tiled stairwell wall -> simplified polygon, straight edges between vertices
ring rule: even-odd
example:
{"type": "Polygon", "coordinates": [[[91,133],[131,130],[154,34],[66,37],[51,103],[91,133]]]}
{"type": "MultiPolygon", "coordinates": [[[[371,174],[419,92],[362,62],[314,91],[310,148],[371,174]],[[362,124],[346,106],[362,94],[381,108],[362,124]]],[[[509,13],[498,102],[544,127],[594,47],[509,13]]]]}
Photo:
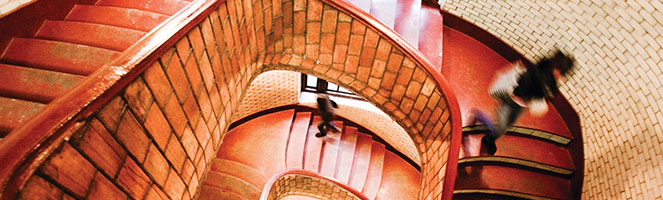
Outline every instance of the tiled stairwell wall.
{"type": "Polygon", "coordinates": [[[235,121],[257,112],[276,107],[285,105],[289,105],[298,103],[298,99],[301,88],[300,87],[300,81],[301,77],[300,73],[292,71],[276,70],[265,72],[255,78],[247,89],[246,93],[241,102],[238,111],[234,113],[231,120],[235,121]]]}
{"type": "Polygon", "coordinates": [[[591,1],[471,1],[447,0],[443,9],[481,27],[504,41],[533,61],[549,53],[555,45],[576,57],[578,69],[562,85],[560,89],[577,111],[581,120],[585,153],[585,171],[583,197],[589,199],[653,199],[662,197],[663,179],[663,136],[663,100],[663,69],[663,3],[659,1],[627,1],[613,0],[591,1]]]}

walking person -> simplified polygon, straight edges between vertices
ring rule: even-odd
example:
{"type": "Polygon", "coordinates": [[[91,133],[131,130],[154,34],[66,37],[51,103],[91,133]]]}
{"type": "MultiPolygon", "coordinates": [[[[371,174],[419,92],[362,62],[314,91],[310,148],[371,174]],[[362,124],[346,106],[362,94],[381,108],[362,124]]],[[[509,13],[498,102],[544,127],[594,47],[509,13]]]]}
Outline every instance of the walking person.
{"type": "Polygon", "coordinates": [[[321,116],[322,120],[318,125],[318,128],[320,132],[315,135],[317,137],[324,137],[329,129],[333,129],[336,133],[342,131],[331,122],[334,120],[335,116],[334,110],[339,106],[325,94],[318,94],[316,99],[318,106],[319,112],[321,116]]]}

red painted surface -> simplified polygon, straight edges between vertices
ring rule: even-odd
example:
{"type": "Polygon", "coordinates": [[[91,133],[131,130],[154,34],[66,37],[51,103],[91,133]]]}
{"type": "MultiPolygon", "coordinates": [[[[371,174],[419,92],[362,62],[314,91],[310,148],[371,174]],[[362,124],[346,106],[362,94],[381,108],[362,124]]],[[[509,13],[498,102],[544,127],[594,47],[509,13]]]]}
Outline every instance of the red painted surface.
{"type": "MultiPolygon", "coordinates": [[[[498,149],[495,155],[496,156],[516,158],[541,163],[571,170],[575,170],[573,161],[569,152],[566,148],[555,144],[537,139],[526,137],[510,135],[504,135],[495,141],[498,149]]],[[[488,156],[487,154],[481,154],[481,139],[485,134],[466,134],[463,139],[463,149],[460,154],[461,159],[469,157],[488,156]]]]}
{"type": "Polygon", "coordinates": [[[118,52],[99,48],[62,42],[36,39],[20,38],[15,38],[0,59],[4,62],[12,64],[30,66],[37,68],[80,75],[89,75],[119,55],[118,52]]]}
{"type": "Polygon", "coordinates": [[[343,134],[341,138],[341,142],[339,150],[339,155],[336,168],[336,173],[334,177],[341,182],[345,184],[348,184],[352,168],[354,161],[354,155],[356,147],[358,134],[357,133],[357,128],[348,126],[344,126],[343,134]]]}
{"type": "MultiPolygon", "coordinates": [[[[457,91],[464,91],[457,94],[463,118],[463,125],[469,125],[471,116],[471,112],[472,108],[477,108],[487,113],[494,118],[497,106],[497,102],[490,97],[488,93],[488,89],[493,79],[494,73],[499,70],[509,63],[506,59],[478,41],[458,31],[445,27],[444,32],[444,54],[445,54],[442,72],[446,77],[455,80],[449,84],[457,91]]],[[[541,130],[569,138],[573,138],[572,137],[563,120],[554,107],[549,104],[549,111],[544,116],[538,117],[531,116],[528,112],[524,112],[520,119],[513,125],[541,130]]]]}
{"type": "Polygon", "coordinates": [[[370,11],[371,15],[378,19],[386,25],[391,28],[393,28],[395,23],[395,14],[397,10],[397,1],[389,0],[372,0],[370,11]]]}
{"type": "Polygon", "coordinates": [[[411,44],[416,48],[419,44],[419,32],[424,29],[420,29],[420,16],[422,4],[421,5],[421,0],[397,0],[397,9],[395,13],[395,21],[394,30],[397,32],[411,44]]]}
{"type": "Polygon", "coordinates": [[[154,0],[136,1],[114,0],[100,0],[94,5],[103,6],[110,6],[126,8],[130,8],[148,11],[162,14],[167,15],[172,15],[179,11],[190,3],[186,1],[176,0],[154,0]]]}
{"type": "Polygon", "coordinates": [[[286,168],[291,169],[302,169],[304,161],[303,162],[305,144],[306,144],[308,128],[311,118],[311,113],[305,112],[298,112],[293,123],[292,130],[288,142],[286,162],[286,168]]]}
{"type": "MultiPolygon", "coordinates": [[[[339,148],[341,141],[342,133],[336,133],[330,131],[327,136],[324,140],[324,145],[320,167],[320,173],[324,176],[330,177],[334,177],[336,170],[339,148]]],[[[339,128],[343,129],[343,123],[340,121],[334,121],[333,123],[339,128]]]]}
{"type": "Polygon", "coordinates": [[[60,41],[102,48],[121,52],[123,51],[144,36],[145,32],[112,26],[81,22],[47,20],[42,27],[37,33],[35,37],[40,39],[60,41]]]}
{"type": "Polygon", "coordinates": [[[0,113],[4,113],[0,117],[0,137],[5,137],[8,133],[33,116],[45,106],[44,104],[22,100],[3,97],[0,97],[0,113]]]}
{"type": "Polygon", "coordinates": [[[311,126],[307,129],[309,133],[307,137],[306,148],[304,158],[304,169],[309,171],[318,172],[319,168],[322,146],[323,142],[323,138],[318,138],[314,135],[320,131],[317,129],[317,125],[321,120],[320,116],[314,116],[311,126]]]}
{"type": "Polygon", "coordinates": [[[368,169],[366,181],[363,187],[362,192],[364,194],[370,199],[375,199],[381,183],[384,164],[385,150],[383,144],[377,142],[373,142],[371,150],[370,164],[368,169]]]}
{"type": "Polygon", "coordinates": [[[495,190],[516,191],[521,193],[556,199],[570,199],[570,184],[569,180],[564,178],[540,173],[528,170],[502,166],[490,165],[475,165],[473,166],[464,166],[460,167],[455,189],[488,189],[495,190]]]}
{"type": "Polygon", "coordinates": [[[239,126],[227,133],[219,150],[220,153],[219,158],[235,161],[251,167],[266,175],[274,174],[285,169],[285,151],[288,138],[288,133],[294,113],[293,109],[274,113],[268,114],[250,121],[239,126]]]}
{"type": "Polygon", "coordinates": [[[431,62],[432,66],[435,71],[440,72],[442,65],[443,38],[442,34],[443,30],[443,23],[439,8],[422,5],[420,13],[420,26],[418,27],[419,31],[419,41],[418,48],[427,59],[431,62]]]}
{"type": "Polygon", "coordinates": [[[240,179],[236,177],[220,173],[214,171],[210,171],[207,176],[207,178],[205,182],[205,186],[213,187],[220,190],[229,192],[240,196],[247,199],[259,199],[261,194],[261,188],[257,188],[240,179]]]}
{"type": "Polygon", "coordinates": [[[83,5],[79,4],[74,6],[69,14],[65,19],[69,21],[76,21],[94,23],[114,26],[133,29],[145,32],[148,32],[169,17],[167,15],[135,9],[128,9],[115,7],[103,6],[83,5]]]}
{"type": "Polygon", "coordinates": [[[201,190],[201,192],[198,198],[200,200],[215,200],[219,199],[230,200],[244,200],[244,199],[241,195],[225,190],[216,187],[210,186],[202,186],[200,190],[201,190]]]}
{"type": "Polygon", "coordinates": [[[211,169],[213,171],[225,174],[236,177],[252,185],[257,188],[261,188],[267,183],[267,178],[261,173],[250,167],[235,161],[217,158],[214,158],[212,162],[211,169]]]}
{"type": "Polygon", "coordinates": [[[365,183],[368,172],[372,147],[372,142],[373,142],[372,138],[368,135],[363,134],[359,134],[357,139],[356,150],[354,155],[355,159],[352,166],[352,171],[350,177],[349,185],[353,188],[361,191],[365,183]]]}
{"type": "Polygon", "coordinates": [[[380,200],[412,199],[418,196],[421,180],[421,173],[411,166],[406,163],[392,152],[386,151],[384,157],[384,166],[380,188],[375,199],[380,200]]]}
{"type": "Polygon", "coordinates": [[[0,76],[4,79],[3,84],[0,84],[0,96],[8,97],[26,100],[43,103],[47,103],[66,92],[83,79],[85,77],[69,74],[24,67],[10,65],[0,64],[0,76]]]}

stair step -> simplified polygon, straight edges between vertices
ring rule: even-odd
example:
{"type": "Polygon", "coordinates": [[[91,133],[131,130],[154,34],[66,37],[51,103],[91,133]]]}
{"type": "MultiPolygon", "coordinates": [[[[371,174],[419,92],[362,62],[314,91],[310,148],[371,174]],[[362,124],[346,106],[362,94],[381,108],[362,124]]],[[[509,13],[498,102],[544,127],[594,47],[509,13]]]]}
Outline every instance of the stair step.
{"type": "Polygon", "coordinates": [[[225,190],[220,189],[215,187],[203,185],[200,189],[201,190],[199,195],[197,199],[202,200],[216,200],[220,199],[227,200],[245,200],[243,197],[238,194],[225,190]]]}
{"type": "Polygon", "coordinates": [[[270,176],[279,172],[285,169],[286,145],[295,110],[290,109],[267,114],[248,121],[234,128],[225,135],[221,146],[219,150],[218,158],[225,159],[241,163],[258,171],[266,176],[270,176]]]}
{"type": "Polygon", "coordinates": [[[211,186],[221,190],[229,191],[229,192],[237,194],[242,197],[249,199],[259,199],[261,194],[261,188],[257,188],[250,184],[237,177],[232,176],[214,171],[210,171],[204,184],[206,186],[211,186]]]}
{"type": "Polygon", "coordinates": [[[370,164],[369,167],[366,181],[362,190],[362,192],[367,198],[371,199],[375,199],[380,186],[384,166],[385,148],[384,144],[377,142],[373,142],[371,150],[370,164]]]}
{"type": "Polygon", "coordinates": [[[394,30],[402,36],[416,48],[418,47],[419,40],[420,22],[421,5],[421,0],[397,0],[397,10],[396,12],[394,30]]]}
{"type": "Polygon", "coordinates": [[[9,98],[5,97],[0,97],[0,138],[3,138],[11,131],[19,126],[41,110],[46,105],[40,103],[22,100],[9,98]]]}
{"type": "Polygon", "coordinates": [[[495,165],[469,165],[459,167],[458,175],[455,186],[455,193],[460,192],[476,190],[491,191],[499,191],[503,194],[508,193],[516,193],[556,199],[570,199],[570,180],[560,177],[517,168],[495,165]]]}
{"type": "MultiPolygon", "coordinates": [[[[337,164],[339,147],[341,141],[341,137],[342,133],[338,133],[329,131],[326,136],[324,140],[322,152],[322,157],[320,167],[320,174],[329,177],[333,177],[335,173],[337,164]]],[[[342,129],[343,125],[343,121],[333,121],[334,125],[342,129]]]]}
{"type": "Polygon", "coordinates": [[[116,51],[123,51],[144,36],[145,32],[124,28],[98,24],[83,22],[46,20],[45,22],[38,32],[35,37],[42,39],[60,41],[108,49],[116,51]]]}
{"type": "Polygon", "coordinates": [[[341,143],[339,149],[339,155],[336,169],[337,169],[336,173],[334,177],[339,181],[345,184],[348,184],[353,164],[355,151],[356,147],[358,134],[357,133],[357,128],[348,126],[344,126],[343,134],[341,137],[341,143]]]}
{"type": "Polygon", "coordinates": [[[421,180],[421,173],[415,168],[397,155],[389,151],[386,151],[384,157],[384,165],[380,187],[376,199],[384,200],[397,199],[411,199],[417,196],[419,192],[421,180]]]}
{"type": "Polygon", "coordinates": [[[320,132],[317,127],[317,125],[321,120],[320,116],[314,116],[311,126],[309,127],[308,136],[304,158],[304,169],[314,172],[318,172],[320,161],[321,149],[322,151],[323,138],[318,138],[314,135],[320,132]]]}
{"type": "Polygon", "coordinates": [[[352,171],[350,177],[349,185],[358,191],[362,191],[362,190],[367,178],[370,164],[371,152],[373,141],[370,135],[359,133],[358,132],[358,136],[356,146],[356,150],[354,154],[354,161],[352,167],[352,171]]]}
{"type": "Polygon", "coordinates": [[[439,8],[436,8],[422,4],[420,13],[419,32],[419,41],[418,48],[428,59],[433,65],[436,71],[440,72],[442,64],[443,27],[443,23],[439,8]]]}
{"type": "Polygon", "coordinates": [[[0,85],[0,96],[8,97],[36,102],[43,103],[47,103],[62,95],[84,78],[83,76],[69,74],[32,68],[10,65],[0,64],[0,77],[5,80],[0,85]]]}
{"type": "Polygon", "coordinates": [[[372,1],[370,0],[346,0],[351,3],[357,7],[363,10],[367,13],[370,13],[371,7],[371,5],[372,1]]]}
{"type": "MultiPolygon", "coordinates": [[[[370,9],[370,14],[381,21],[382,22],[389,27],[393,29],[394,28],[395,20],[395,14],[397,10],[397,1],[391,0],[372,0],[371,6],[370,9]]],[[[370,0],[365,0],[368,1],[370,0]]]]}
{"type": "Polygon", "coordinates": [[[303,169],[303,161],[305,145],[307,138],[307,133],[310,121],[311,121],[311,112],[297,112],[292,128],[290,135],[290,138],[288,142],[286,164],[286,168],[291,169],[303,169]]]}
{"type": "Polygon", "coordinates": [[[211,171],[213,171],[237,177],[250,184],[257,188],[261,188],[267,183],[267,178],[262,174],[258,171],[252,168],[241,163],[229,160],[217,158],[214,158],[211,167],[211,171]]]}
{"type": "Polygon", "coordinates": [[[132,29],[147,32],[151,31],[155,27],[167,19],[170,16],[142,10],[105,6],[84,5],[76,4],[65,19],[69,21],[76,21],[94,23],[120,27],[132,29]]]}
{"type": "Polygon", "coordinates": [[[569,175],[575,170],[574,164],[568,149],[552,143],[533,138],[516,135],[506,134],[499,138],[496,142],[498,149],[494,156],[489,156],[481,153],[481,139],[485,134],[465,134],[463,138],[463,149],[461,152],[459,163],[483,161],[498,162],[502,162],[526,166],[562,174],[569,175]]]}
{"type": "Polygon", "coordinates": [[[190,2],[178,0],[149,0],[137,1],[115,0],[101,0],[96,3],[96,5],[101,6],[113,6],[118,7],[138,9],[162,14],[171,16],[189,4],[190,2]]]}
{"type": "Polygon", "coordinates": [[[25,66],[79,75],[89,75],[108,62],[120,54],[115,51],[83,45],[74,44],[63,42],[37,39],[21,38],[14,38],[9,45],[1,59],[6,63],[25,66]]]}

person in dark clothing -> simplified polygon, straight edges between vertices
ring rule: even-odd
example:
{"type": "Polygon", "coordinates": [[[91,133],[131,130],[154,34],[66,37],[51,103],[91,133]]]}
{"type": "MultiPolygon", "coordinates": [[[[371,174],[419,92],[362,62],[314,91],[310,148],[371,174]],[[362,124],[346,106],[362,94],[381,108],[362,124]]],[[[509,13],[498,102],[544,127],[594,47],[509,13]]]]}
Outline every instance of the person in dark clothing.
{"type": "Polygon", "coordinates": [[[332,129],[336,132],[340,132],[340,129],[333,124],[332,121],[335,117],[334,109],[339,107],[333,100],[330,100],[328,96],[324,94],[318,94],[316,99],[318,106],[319,112],[321,116],[322,120],[318,125],[318,128],[320,132],[315,135],[317,137],[324,137],[326,134],[328,129],[332,129]]]}
{"type": "Polygon", "coordinates": [[[543,59],[532,67],[526,68],[519,62],[512,63],[509,69],[502,73],[497,74],[489,90],[489,95],[500,103],[497,113],[497,124],[493,125],[492,121],[485,114],[478,110],[473,110],[474,121],[484,124],[488,127],[490,133],[482,138],[482,143],[488,146],[488,153],[493,154],[497,151],[495,140],[503,134],[521,115],[523,111],[526,107],[533,116],[541,116],[546,113],[548,109],[546,99],[551,100],[558,91],[557,79],[571,71],[574,65],[574,59],[558,50],[552,57],[543,59]]]}

